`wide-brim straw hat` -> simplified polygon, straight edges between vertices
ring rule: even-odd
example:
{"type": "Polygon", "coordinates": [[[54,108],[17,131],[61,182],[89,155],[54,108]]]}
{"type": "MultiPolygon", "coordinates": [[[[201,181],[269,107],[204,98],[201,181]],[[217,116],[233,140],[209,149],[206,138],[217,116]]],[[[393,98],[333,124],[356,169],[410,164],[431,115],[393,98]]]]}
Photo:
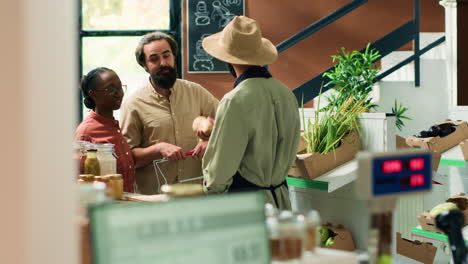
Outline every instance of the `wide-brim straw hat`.
{"type": "Polygon", "coordinates": [[[267,39],[262,37],[260,28],[255,20],[244,16],[236,16],[230,23],[226,25],[222,31],[204,38],[202,44],[205,51],[214,57],[222,61],[234,64],[247,65],[259,65],[259,66],[271,64],[277,59],[278,55],[276,47],[267,39]]]}

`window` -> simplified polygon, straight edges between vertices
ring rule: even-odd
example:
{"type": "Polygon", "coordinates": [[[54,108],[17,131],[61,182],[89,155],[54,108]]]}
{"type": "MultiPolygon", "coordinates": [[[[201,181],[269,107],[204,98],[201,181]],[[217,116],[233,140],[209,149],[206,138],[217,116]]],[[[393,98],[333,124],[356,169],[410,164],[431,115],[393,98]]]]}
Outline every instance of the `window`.
{"type": "MultiPolygon", "coordinates": [[[[181,46],[181,32],[180,28],[181,20],[181,14],[180,1],[176,0],[80,0],[80,36],[79,49],[80,55],[79,76],[82,76],[94,68],[102,66],[112,69],[117,73],[126,87],[125,96],[127,96],[143,85],[147,79],[148,75],[138,64],[135,59],[134,53],[136,46],[142,35],[156,30],[172,34],[181,46]]],[[[83,105],[81,93],[79,97],[80,102],[79,121],[90,111],[83,105]]],[[[181,73],[181,57],[178,53],[177,58],[178,72],[181,73]]],[[[114,115],[118,118],[118,110],[114,115]]]]}

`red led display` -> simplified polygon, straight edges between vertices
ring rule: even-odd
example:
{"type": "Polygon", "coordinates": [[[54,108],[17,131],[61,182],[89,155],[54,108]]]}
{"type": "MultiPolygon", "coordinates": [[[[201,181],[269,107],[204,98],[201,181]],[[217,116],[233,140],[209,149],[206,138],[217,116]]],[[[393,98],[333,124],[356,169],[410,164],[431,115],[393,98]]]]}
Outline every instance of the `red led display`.
{"type": "Polygon", "coordinates": [[[413,171],[419,170],[423,170],[425,166],[425,160],[422,158],[414,158],[409,160],[409,169],[413,171]]]}
{"type": "Polygon", "coordinates": [[[410,176],[410,187],[414,187],[423,186],[424,184],[424,175],[422,174],[414,174],[410,176]]]}
{"type": "Polygon", "coordinates": [[[394,173],[401,172],[403,168],[402,161],[400,160],[387,160],[382,163],[382,172],[385,173],[394,173]]]}

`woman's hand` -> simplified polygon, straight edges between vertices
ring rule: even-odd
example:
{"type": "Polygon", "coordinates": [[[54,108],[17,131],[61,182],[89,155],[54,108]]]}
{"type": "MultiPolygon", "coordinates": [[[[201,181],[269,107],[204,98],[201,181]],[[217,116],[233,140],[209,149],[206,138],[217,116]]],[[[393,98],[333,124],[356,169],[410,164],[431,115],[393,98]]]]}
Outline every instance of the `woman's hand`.
{"type": "Polygon", "coordinates": [[[197,158],[202,159],[206,150],[206,146],[207,148],[208,141],[200,141],[197,145],[193,150],[192,157],[199,157],[197,158]]]}

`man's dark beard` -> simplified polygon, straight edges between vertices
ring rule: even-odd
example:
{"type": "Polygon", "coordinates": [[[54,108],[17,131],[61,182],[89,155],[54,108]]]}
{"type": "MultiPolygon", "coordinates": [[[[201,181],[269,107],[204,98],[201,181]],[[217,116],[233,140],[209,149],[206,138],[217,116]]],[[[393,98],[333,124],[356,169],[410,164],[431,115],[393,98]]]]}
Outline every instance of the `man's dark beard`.
{"type": "Polygon", "coordinates": [[[237,75],[232,65],[233,64],[227,63],[226,62],[226,66],[228,70],[234,78],[237,78],[237,75]]]}
{"type": "Polygon", "coordinates": [[[151,73],[151,78],[154,83],[155,84],[159,87],[164,89],[168,89],[172,88],[177,78],[177,73],[175,69],[175,68],[168,66],[162,66],[156,73],[152,74],[151,73]],[[165,71],[169,71],[165,73],[162,72],[165,71]]]}

